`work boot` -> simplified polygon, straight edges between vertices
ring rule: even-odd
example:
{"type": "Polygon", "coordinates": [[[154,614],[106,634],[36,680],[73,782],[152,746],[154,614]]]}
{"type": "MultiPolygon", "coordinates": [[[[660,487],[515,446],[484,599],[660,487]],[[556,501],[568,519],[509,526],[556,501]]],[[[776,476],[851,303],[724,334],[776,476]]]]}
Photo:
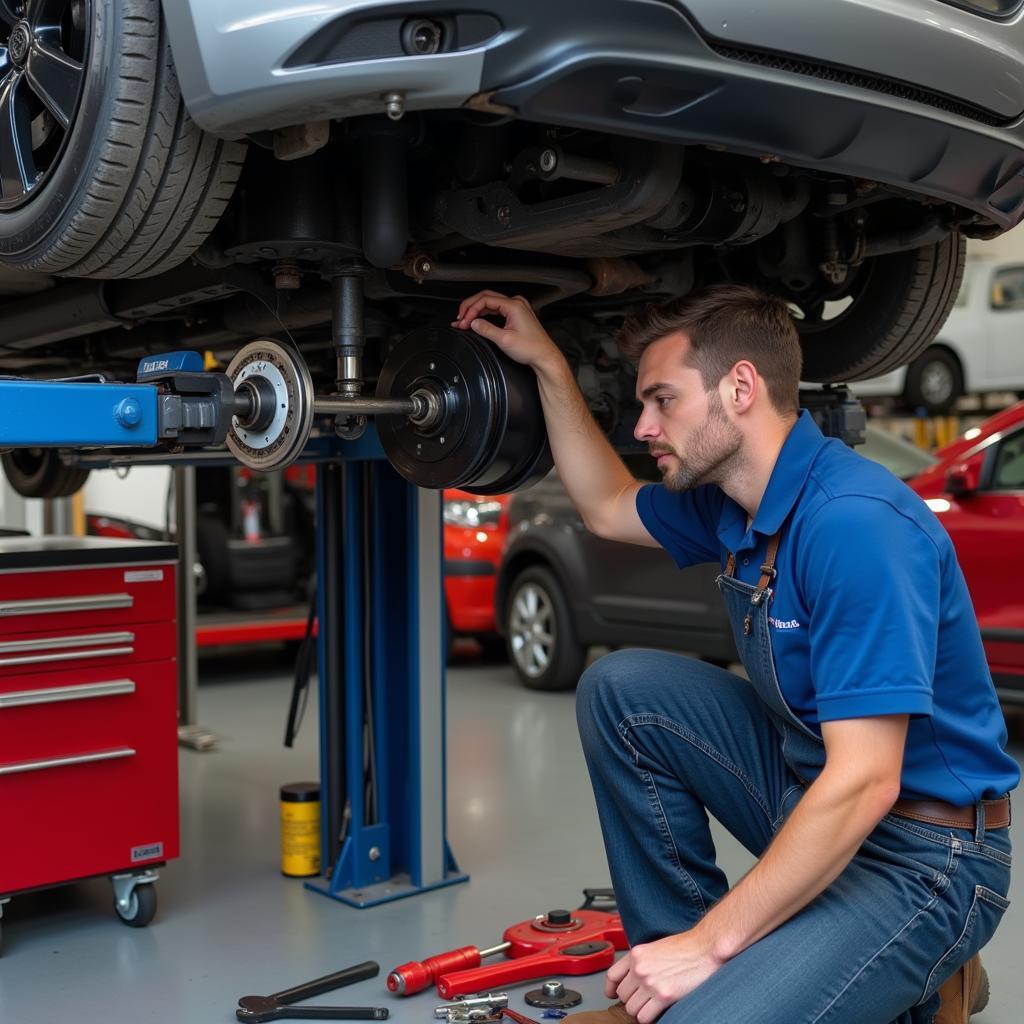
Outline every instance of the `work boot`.
{"type": "Polygon", "coordinates": [[[622,1002],[618,1002],[603,1010],[592,1010],[573,1013],[564,1018],[561,1024],[637,1024],[636,1018],[628,1014],[622,1002]]]}
{"type": "Polygon", "coordinates": [[[940,1007],[933,1019],[933,1024],[967,1024],[971,1016],[982,1011],[989,1001],[989,979],[978,954],[976,954],[948,979],[939,989],[940,1007]]]}

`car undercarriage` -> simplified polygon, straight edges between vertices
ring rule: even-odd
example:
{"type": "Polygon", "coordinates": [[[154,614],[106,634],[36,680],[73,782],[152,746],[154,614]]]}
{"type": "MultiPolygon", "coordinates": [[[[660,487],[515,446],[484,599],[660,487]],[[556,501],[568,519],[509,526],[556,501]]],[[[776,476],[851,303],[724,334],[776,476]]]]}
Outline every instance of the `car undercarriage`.
{"type": "Polygon", "coordinates": [[[30,0],[18,9],[0,6],[6,40],[0,78],[0,372],[34,379],[100,374],[125,380],[147,356],[187,348],[206,353],[207,366],[225,365],[255,338],[289,342],[299,351],[317,396],[370,397],[390,356],[419,329],[446,329],[462,297],[485,287],[528,297],[571,362],[591,409],[610,436],[628,440],[634,383],[614,340],[622,319],[638,306],[725,281],[748,283],[787,298],[798,324],[807,382],[837,384],[879,375],[911,361],[935,336],[957,297],[967,238],[998,235],[1024,211],[1017,130],[995,105],[1005,69],[973,84],[964,100],[941,96],[919,70],[923,88],[725,44],[673,4],[595,3],[573,49],[548,60],[522,43],[556,39],[567,11],[513,25],[524,12],[443,13],[433,3],[364,9],[340,2],[313,24],[299,8],[263,4],[213,47],[208,11],[200,5],[161,10],[154,0],[30,0]],[[243,37],[256,46],[283,46],[278,79],[244,62],[243,37]],[[612,61],[601,47],[617,25],[621,55],[612,61]],[[396,86],[365,97],[386,68],[396,86]],[[469,78],[462,74],[471,55],[486,57],[469,78]],[[419,77],[429,72],[440,91],[434,96],[419,77]]]}

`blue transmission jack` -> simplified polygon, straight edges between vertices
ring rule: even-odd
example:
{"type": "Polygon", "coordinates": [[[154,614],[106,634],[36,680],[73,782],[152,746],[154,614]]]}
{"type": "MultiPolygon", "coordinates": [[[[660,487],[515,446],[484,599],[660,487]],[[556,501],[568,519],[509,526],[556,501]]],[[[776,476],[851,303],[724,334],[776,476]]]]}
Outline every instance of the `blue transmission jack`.
{"type": "Polygon", "coordinates": [[[226,374],[205,372],[200,353],[187,351],[145,357],[140,363],[136,383],[111,382],[98,375],[51,380],[0,376],[0,447],[166,447],[172,450],[222,444],[239,405],[231,381],[226,374]]]}

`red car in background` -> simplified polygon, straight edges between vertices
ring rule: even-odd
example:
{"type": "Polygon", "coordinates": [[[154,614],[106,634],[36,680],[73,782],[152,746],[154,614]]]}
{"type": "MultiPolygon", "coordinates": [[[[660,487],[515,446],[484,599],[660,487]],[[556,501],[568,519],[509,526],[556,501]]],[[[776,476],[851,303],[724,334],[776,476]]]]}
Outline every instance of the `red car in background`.
{"type": "Polygon", "coordinates": [[[991,670],[1001,699],[1009,703],[1024,703],[1024,590],[1020,584],[1024,567],[1024,402],[1020,402],[967,431],[961,438],[936,452],[938,461],[908,482],[940,519],[953,540],[971,595],[991,670]]]}
{"type": "Polygon", "coordinates": [[[495,616],[495,585],[508,526],[507,507],[510,495],[483,496],[449,488],[443,494],[444,552],[444,584],[450,641],[457,636],[470,636],[477,640],[486,655],[504,654],[504,639],[498,634],[495,616]]]}

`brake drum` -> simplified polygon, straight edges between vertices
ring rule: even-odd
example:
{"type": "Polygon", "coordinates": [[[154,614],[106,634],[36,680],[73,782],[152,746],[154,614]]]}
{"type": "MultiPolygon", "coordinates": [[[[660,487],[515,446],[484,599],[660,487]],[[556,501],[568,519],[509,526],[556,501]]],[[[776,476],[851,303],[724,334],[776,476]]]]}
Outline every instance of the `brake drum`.
{"type": "Polygon", "coordinates": [[[378,398],[405,397],[417,394],[428,396],[433,413],[426,423],[402,416],[378,416],[377,431],[388,459],[403,477],[420,486],[431,488],[458,488],[481,494],[504,493],[537,481],[550,470],[552,463],[534,371],[510,359],[494,345],[472,332],[443,327],[415,330],[395,347],[381,369],[376,393],[378,398]]]}

